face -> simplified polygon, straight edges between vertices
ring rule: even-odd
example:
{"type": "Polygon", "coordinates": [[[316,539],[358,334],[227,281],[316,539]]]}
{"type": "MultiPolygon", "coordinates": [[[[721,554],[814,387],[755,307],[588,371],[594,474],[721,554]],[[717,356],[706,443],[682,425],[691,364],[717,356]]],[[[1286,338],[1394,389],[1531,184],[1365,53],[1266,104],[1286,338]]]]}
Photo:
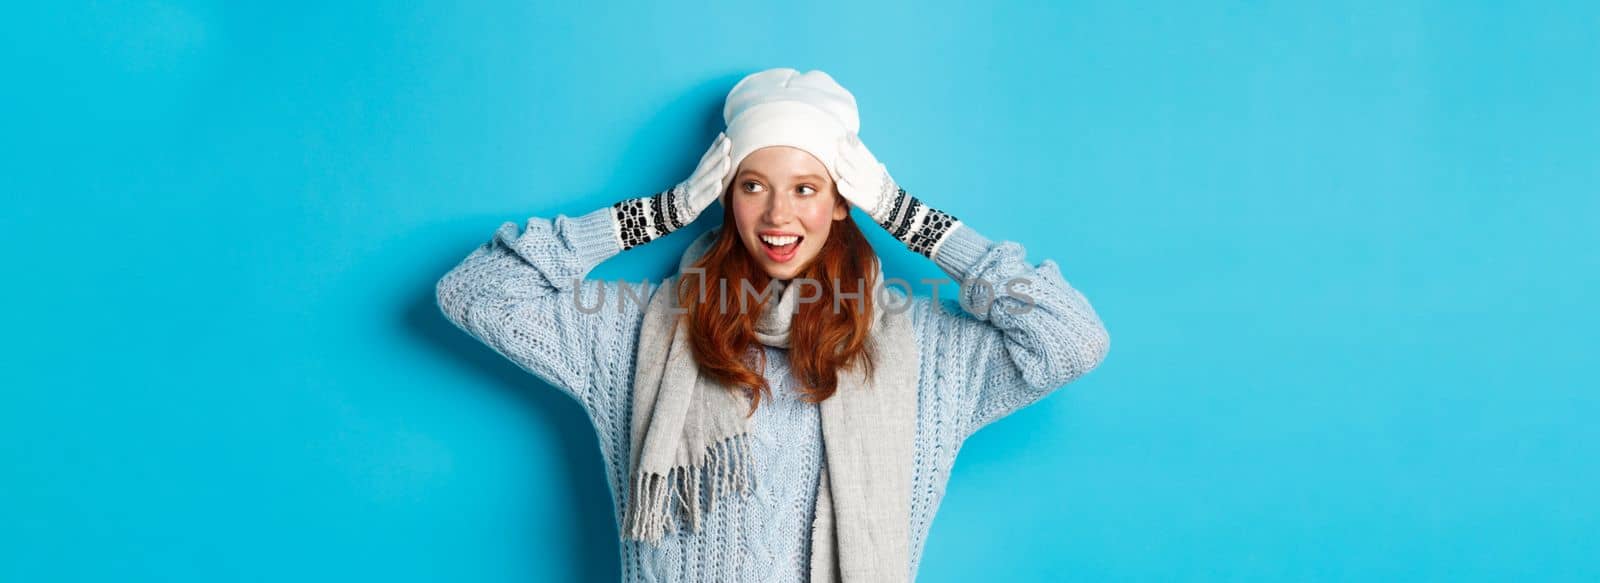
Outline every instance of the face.
{"type": "Polygon", "coordinates": [[[740,238],[748,251],[771,277],[782,280],[792,279],[817,255],[827,238],[835,221],[848,218],[848,203],[839,196],[824,165],[808,152],[787,146],[772,146],[756,150],[743,159],[731,182],[728,201],[731,206],[740,238]]]}

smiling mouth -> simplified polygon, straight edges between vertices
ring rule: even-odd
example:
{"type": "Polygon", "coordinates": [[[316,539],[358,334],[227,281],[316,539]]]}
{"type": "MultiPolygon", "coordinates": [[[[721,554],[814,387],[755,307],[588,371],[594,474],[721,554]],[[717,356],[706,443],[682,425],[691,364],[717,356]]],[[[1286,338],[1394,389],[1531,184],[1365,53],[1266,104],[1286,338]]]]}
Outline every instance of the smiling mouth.
{"type": "Polygon", "coordinates": [[[772,261],[781,263],[793,258],[803,237],[795,235],[785,236],[777,236],[761,235],[760,239],[765,253],[772,261]]]}

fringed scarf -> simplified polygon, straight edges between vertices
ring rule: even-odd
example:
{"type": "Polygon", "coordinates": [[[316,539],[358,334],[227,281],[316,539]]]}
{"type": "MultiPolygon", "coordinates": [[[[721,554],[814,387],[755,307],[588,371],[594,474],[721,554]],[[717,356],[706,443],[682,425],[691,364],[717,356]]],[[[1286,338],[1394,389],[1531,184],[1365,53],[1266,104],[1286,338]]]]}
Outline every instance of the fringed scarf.
{"type": "MultiPolygon", "coordinates": [[[[907,312],[902,305],[876,304],[868,347],[875,356],[873,376],[867,379],[859,367],[839,372],[838,392],[819,404],[825,453],[812,532],[811,582],[905,581],[909,579],[909,522],[918,355],[907,312]]],[[[720,226],[700,235],[681,256],[679,274],[664,281],[649,301],[639,337],[631,425],[631,478],[623,530],[626,538],[656,543],[668,532],[676,532],[680,516],[698,533],[704,512],[714,511],[718,500],[730,494],[747,497],[752,486],[747,414],[750,402],[742,389],[733,390],[699,373],[677,301],[677,284],[683,272],[711,246],[720,226]]],[[[798,286],[779,281],[764,300],[755,333],[762,345],[788,348],[789,321],[798,307],[798,286]]],[[[725,511],[740,511],[743,501],[728,501],[725,511]]],[[[729,309],[739,309],[737,297],[728,298],[729,309]]],[[[879,290],[884,282],[880,265],[877,269],[879,290]]],[[[707,298],[721,291],[709,288],[707,298]]]]}

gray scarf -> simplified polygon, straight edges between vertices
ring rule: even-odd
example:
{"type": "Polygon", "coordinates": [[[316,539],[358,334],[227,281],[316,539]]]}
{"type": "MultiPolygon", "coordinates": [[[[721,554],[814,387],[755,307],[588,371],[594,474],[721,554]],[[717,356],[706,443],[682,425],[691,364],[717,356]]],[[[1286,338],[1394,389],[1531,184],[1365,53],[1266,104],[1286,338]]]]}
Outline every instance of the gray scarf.
{"type": "MultiPolygon", "coordinates": [[[[867,349],[875,351],[873,376],[867,379],[860,368],[839,372],[838,391],[819,405],[824,443],[824,455],[812,534],[811,582],[860,582],[907,581],[909,577],[909,522],[918,355],[907,310],[894,313],[878,303],[867,349]]],[[[640,331],[631,423],[630,493],[622,532],[627,538],[655,543],[669,530],[676,531],[676,517],[682,513],[693,531],[699,532],[704,490],[709,512],[730,490],[741,496],[749,494],[748,396],[699,374],[677,302],[676,286],[682,274],[713,242],[720,227],[705,232],[690,245],[680,260],[680,274],[666,279],[652,296],[640,331]]],[[[800,286],[778,282],[763,303],[755,334],[762,344],[787,348],[789,323],[797,307],[800,286]]],[[[739,309],[737,295],[729,289],[728,309],[739,309]]],[[[720,292],[709,288],[704,297],[715,300],[720,292]]],[[[729,512],[738,510],[740,503],[725,503],[729,512]]],[[[881,290],[883,279],[880,265],[876,276],[881,290]]]]}

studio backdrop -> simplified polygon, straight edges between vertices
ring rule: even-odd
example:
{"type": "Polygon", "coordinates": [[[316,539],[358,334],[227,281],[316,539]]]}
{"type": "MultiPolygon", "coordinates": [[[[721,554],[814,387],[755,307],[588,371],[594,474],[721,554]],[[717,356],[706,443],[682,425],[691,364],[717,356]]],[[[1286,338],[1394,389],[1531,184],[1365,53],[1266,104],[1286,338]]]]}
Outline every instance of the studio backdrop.
{"type": "MultiPolygon", "coordinates": [[[[1050,258],[1104,318],[1113,346],[1099,369],[966,441],[923,551],[918,581],[1592,581],[1600,578],[1600,405],[1594,376],[1600,321],[1600,9],[1583,2],[1160,2],[460,3],[132,1],[9,5],[0,10],[0,218],[5,340],[0,395],[0,581],[615,581],[619,540],[594,431],[576,403],[454,328],[435,305],[434,283],[506,221],[577,214],[663,189],[686,176],[720,126],[721,99],[741,76],[771,67],[826,70],[858,97],[863,138],[905,188],[995,238],[1023,243],[1033,264],[1050,258]]],[[[684,231],[600,265],[591,278],[664,278],[688,242],[718,220],[707,216],[684,231]]],[[[943,278],[935,265],[869,227],[890,277],[943,278]]]]}

